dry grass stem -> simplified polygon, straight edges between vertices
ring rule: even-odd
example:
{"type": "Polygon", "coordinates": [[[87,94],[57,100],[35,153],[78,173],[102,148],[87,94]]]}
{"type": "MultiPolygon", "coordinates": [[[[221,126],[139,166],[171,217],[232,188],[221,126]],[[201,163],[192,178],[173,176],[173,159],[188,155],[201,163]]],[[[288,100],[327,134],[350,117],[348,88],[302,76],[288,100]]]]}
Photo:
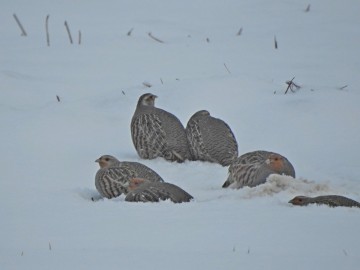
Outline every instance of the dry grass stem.
{"type": "Polygon", "coordinates": [[[147,82],[143,82],[143,84],[144,86],[149,88],[153,86],[151,84],[147,82]]]}
{"type": "Polygon", "coordinates": [[[132,28],[127,32],[127,36],[131,36],[132,32],[134,28],[132,28]]]}
{"type": "Polygon", "coordinates": [[[73,40],[71,34],[67,21],[65,21],[64,25],[65,25],[69,38],[70,43],[73,44],[73,40]]]}
{"type": "Polygon", "coordinates": [[[149,37],[156,41],[160,43],[164,43],[165,42],[161,40],[154,36],[153,36],[151,32],[149,32],[148,35],[149,37]]]}
{"type": "Polygon", "coordinates": [[[15,13],[14,12],[13,16],[17,23],[22,33],[21,32],[21,36],[27,36],[27,34],[25,30],[20,21],[15,13]]]}
{"type": "Polygon", "coordinates": [[[45,24],[46,34],[47,46],[50,46],[50,39],[48,26],[49,20],[49,16],[51,15],[47,15],[46,17],[45,24]]]}
{"type": "Polygon", "coordinates": [[[224,67],[225,67],[229,74],[231,74],[231,73],[226,64],[224,62],[224,67]]]}
{"type": "Polygon", "coordinates": [[[81,45],[82,39],[82,34],[80,30],[79,29],[78,36],[78,44],[81,45]]]}
{"type": "Polygon", "coordinates": [[[346,86],[339,87],[339,90],[342,90],[346,88],[347,86],[348,88],[348,85],[344,85],[346,86]]]}

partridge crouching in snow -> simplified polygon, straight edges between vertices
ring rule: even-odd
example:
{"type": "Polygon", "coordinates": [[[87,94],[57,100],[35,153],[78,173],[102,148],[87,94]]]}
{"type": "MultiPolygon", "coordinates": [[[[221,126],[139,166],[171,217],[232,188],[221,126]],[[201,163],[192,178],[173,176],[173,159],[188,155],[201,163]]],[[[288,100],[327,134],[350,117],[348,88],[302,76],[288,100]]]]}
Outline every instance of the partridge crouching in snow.
{"type": "Polygon", "coordinates": [[[279,154],[273,152],[263,151],[253,151],[240,156],[231,163],[228,172],[228,177],[222,187],[225,188],[229,187],[232,188],[241,188],[245,186],[253,187],[261,184],[265,183],[268,176],[272,174],[282,174],[290,176],[295,177],[295,171],[291,163],[283,156],[279,154]]]}
{"type": "Polygon", "coordinates": [[[190,158],[190,154],[187,141],[186,134],[184,127],[178,118],[174,115],[164,110],[155,107],[155,101],[156,95],[149,93],[140,96],[131,123],[131,134],[133,143],[139,156],[144,159],[153,159],[157,157],[162,157],[170,161],[182,162],[190,158]]]}
{"type": "Polygon", "coordinates": [[[220,164],[223,166],[228,166],[238,155],[238,145],[235,137],[231,129],[223,120],[212,117],[208,111],[204,110],[200,110],[193,115],[189,120],[186,127],[186,132],[192,160],[199,160],[212,162],[220,164]]]}
{"type": "Polygon", "coordinates": [[[323,196],[312,197],[302,196],[297,196],[290,200],[289,203],[300,206],[305,206],[310,204],[327,205],[331,207],[337,207],[341,206],[346,207],[360,207],[360,203],[356,201],[343,196],[335,195],[325,195],[323,196]]]}
{"type": "Polygon", "coordinates": [[[130,180],[129,191],[124,201],[133,202],[158,202],[161,200],[165,200],[169,199],[175,203],[189,202],[193,197],[188,193],[179,187],[173,184],[164,182],[151,182],[146,179],[138,178],[134,178],[130,180]]]}
{"type": "Polygon", "coordinates": [[[154,171],[148,167],[140,163],[136,162],[120,161],[114,157],[109,155],[104,155],[95,161],[99,163],[100,168],[97,172],[95,178],[95,184],[96,188],[101,195],[109,199],[120,196],[122,193],[127,194],[130,180],[135,177],[140,177],[148,179],[150,181],[159,182],[163,182],[163,179],[154,171]]]}

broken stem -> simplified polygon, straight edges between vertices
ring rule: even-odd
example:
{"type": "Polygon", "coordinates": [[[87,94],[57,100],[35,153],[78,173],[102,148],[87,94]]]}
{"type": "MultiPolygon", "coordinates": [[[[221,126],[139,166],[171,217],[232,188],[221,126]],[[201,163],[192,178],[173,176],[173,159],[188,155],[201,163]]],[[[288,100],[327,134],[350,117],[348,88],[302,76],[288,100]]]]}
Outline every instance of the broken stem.
{"type": "Polygon", "coordinates": [[[20,21],[15,13],[14,12],[13,16],[16,21],[18,25],[21,30],[22,33],[21,36],[27,36],[27,34],[25,30],[20,21]]]}
{"type": "Polygon", "coordinates": [[[165,42],[153,36],[151,32],[148,33],[148,34],[150,38],[151,38],[156,41],[160,43],[164,43],[165,42]]]}
{"type": "Polygon", "coordinates": [[[73,42],[69,27],[67,21],[65,21],[64,25],[65,25],[69,38],[71,44],[73,44],[73,42]]]}

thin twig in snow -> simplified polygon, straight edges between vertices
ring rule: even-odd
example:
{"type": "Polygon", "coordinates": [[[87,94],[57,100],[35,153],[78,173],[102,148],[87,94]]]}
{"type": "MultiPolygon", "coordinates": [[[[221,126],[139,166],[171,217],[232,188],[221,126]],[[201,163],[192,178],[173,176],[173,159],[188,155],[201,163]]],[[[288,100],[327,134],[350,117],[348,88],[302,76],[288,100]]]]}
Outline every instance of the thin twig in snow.
{"type": "Polygon", "coordinates": [[[209,44],[210,43],[210,39],[208,38],[206,38],[206,40],[209,44]]]}
{"type": "Polygon", "coordinates": [[[143,85],[149,88],[153,86],[151,84],[147,82],[143,82],[143,85]]]}
{"type": "Polygon", "coordinates": [[[49,20],[49,16],[51,15],[47,15],[46,18],[45,24],[46,34],[47,46],[50,46],[50,42],[49,31],[48,26],[49,20]]]}
{"type": "Polygon", "coordinates": [[[304,11],[305,12],[309,12],[310,10],[310,5],[311,7],[310,3],[304,11]]]}
{"type": "Polygon", "coordinates": [[[69,27],[67,21],[65,21],[64,25],[65,25],[69,38],[71,44],[73,44],[73,42],[69,27]]]}
{"type": "Polygon", "coordinates": [[[165,42],[153,36],[151,32],[149,32],[148,35],[149,37],[156,41],[160,43],[164,43],[165,42]]]}
{"type": "Polygon", "coordinates": [[[231,74],[231,73],[226,64],[224,62],[224,67],[225,67],[229,74],[231,74]]]}
{"type": "Polygon", "coordinates": [[[237,36],[240,36],[242,34],[243,28],[241,27],[237,33],[237,36]]]}
{"type": "Polygon", "coordinates": [[[18,25],[21,30],[22,34],[21,32],[21,36],[27,36],[27,34],[25,30],[20,21],[15,13],[14,12],[13,16],[16,21],[18,25]]]}
{"type": "Polygon", "coordinates": [[[278,49],[278,45],[277,40],[275,35],[274,38],[274,43],[275,49],[278,49]]]}
{"type": "Polygon", "coordinates": [[[49,249],[51,252],[52,248],[51,243],[49,241],[49,249]]]}
{"type": "Polygon", "coordinates": [[[81,45],[82,37],[81,30],[79,30],[78,33],[78,44],[81,45]]]}
{"type": "Polygon", "coordinates": [[[132,32],[134,28],[132,28],[127,32],[127,36],[131,36],[132,32]]]}
{"type": "Polygon", "coordinates": [[[339,87],[339,90],[342,90],[346,88],[347,86],[348,88],[348,85],[344,85],[346,86],[339,87]]]}
{"type": "Polygon", "coordinates": [[[60,97],[57,95],[56,94],[57,101],[60,102],[60,97]]]}

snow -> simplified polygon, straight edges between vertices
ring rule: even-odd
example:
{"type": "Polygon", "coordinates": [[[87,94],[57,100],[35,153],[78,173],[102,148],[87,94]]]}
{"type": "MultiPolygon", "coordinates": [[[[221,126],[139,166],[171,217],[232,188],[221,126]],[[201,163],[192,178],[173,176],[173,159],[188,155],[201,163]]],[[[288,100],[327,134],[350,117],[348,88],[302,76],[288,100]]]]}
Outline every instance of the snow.
{"type": "Polygon", "coordinates": [[[359,52],[360,32],[360,1],[289,1],[281,0],[171,1],[95,1],[13,0],[3,2],[0,11],[0,75],[1,167],[0,196],[1,200],[0,269],[249,269],[357,269],[360,261],[360,213],[358,209],[319,206],[295,207],[286,202],[297,195],[339,194],[360,201],[359,139],[360,127],[360,56],[359,52]],[[238,140],[240,154],[255,150],[275,151],[287,157],[295,167],[297,177],[273,176],[263,186],[233,190],[220,188],[227,176],[227,167],[201,162],[169,163],[162,159],[140,160],[132,144],[129,125],[138,97],[147,91],[158,95],[156,105],[177,115],[184,125],[193,113],[201,109],[206,109],[229,124],[238,140]],[[112,154],[121,160],[138,161],[154,169],[167,181],[178,185],[194,196],[194,202],[175,205],[168,201],[155,204],[126,203],[123,196],[112,200],[91,201],[91,197],[98,196],[93,179],[98,168],[94,160],[104,154],[112,154]],[[293,79],[301,89],[285,94],[286,81],[293,79]],[[45,19],[49,13],[50,48],[46,46],[45,19]],[[28,35],[23,37],[13,17],[13,12],[18,16],[28,35]],[[71,46],[64,25],[65,19],[69,24],[74,42],[71,46]],[[76,44],[79,29],[82,35],[82,45],[76,44]],[[160,43],[149,37],[148,32],[165,43],[160,43]],[[279,49],[274,48],[275,36],[279,49]],[[309,3],[310,11],[304,12],[309,3]],[[242,35],[236,35],[242,27],[242,35]]]}

